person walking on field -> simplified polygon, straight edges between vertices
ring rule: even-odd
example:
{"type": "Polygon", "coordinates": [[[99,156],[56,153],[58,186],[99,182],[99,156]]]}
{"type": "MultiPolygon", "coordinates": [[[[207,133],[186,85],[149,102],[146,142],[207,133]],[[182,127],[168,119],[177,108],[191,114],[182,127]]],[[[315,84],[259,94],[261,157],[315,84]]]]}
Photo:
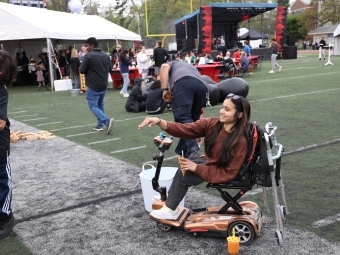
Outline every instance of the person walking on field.
{"type": "Polygon", "coordinates": [[[274,38],[272,38],[271,41],[270,48],[272,49],[271,62],[272,70],[268,73],[275,73],[275,68],[276,66],[279,70],[280,73],[282,69],[282,66],[281,66],[276,63],[276,59],[278,55],[278,44],[274,38]]]}
{"type": "Polygon", "coordinates": [[[98,43],[95,37],[89,37],[86,42],[87,53],[84,57],[80,67],[80,73],[85,74],[86,84],[87,85],[86,96],[89,108],[93,114],[97,117],[97,124],[92,130],[98,131],[102,131],[105,124],[107,127],[107,135],[111,134],[114,122],[113,118],[109,119],[105,114],[104,109],[104,99],[106,94],[108,82],[108,74],[111,69],[111,64],[110,57],[100,49],[98,47],[98,43]]]}
{"type": "Polygon", "coordinates": [[[169,56],[167,52],[163,47],[162,49],[162,40],[161,42],[160,40],[156,42],[156,47],[154,50],[153,55],[153,59],[155,63],[154,66],[155,71],[155,75],[157,75],[157,80],[161,79],[160,78],[160,69],[162,64],[167,62],[167,61],[169,58],[169,56]]]}
{"type": "Polygon", "coordinates": [[[11,208],[12,196],[12,182],[10,160],[10,123],[7,116],[8,97],[7,86],[11,86],[16,76],[17,69],[15,60],[10,54],[3,50],[0,50],[0,239],[6,237],[12,229],[15,223],[15,219],[11,208]]]}

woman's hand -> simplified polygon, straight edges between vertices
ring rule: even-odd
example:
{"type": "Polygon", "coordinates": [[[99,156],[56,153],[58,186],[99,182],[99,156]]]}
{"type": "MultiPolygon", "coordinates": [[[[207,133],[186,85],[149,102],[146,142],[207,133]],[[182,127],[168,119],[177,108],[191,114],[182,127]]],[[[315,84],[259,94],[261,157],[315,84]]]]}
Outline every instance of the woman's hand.
{"type": "Polygon", "coordinates": [[[186,171],[190,171],[195,172],[197,165],[197,164],[191,161],[186,158],[181,157],[178,159],[180,166],[181,170],[186,171]]]}
{"type": "Polygon", "coordinates": [[[143,122],[139,125],[138,124],[138,129],[142,129],[144,126],[149,125],[149,127],[151,127],[160,123],[161,119],[157,117],[149,117],[145,118],[143,122]]]}

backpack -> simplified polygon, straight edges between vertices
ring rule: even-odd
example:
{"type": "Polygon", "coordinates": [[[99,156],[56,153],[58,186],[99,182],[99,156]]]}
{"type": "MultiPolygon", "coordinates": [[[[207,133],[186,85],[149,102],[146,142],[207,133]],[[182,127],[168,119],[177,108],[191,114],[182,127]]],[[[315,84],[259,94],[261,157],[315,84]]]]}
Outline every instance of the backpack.
{"type": "MultiPolygon", "coordinates": [[[[265,139],[264,134],[267,133],[265,129],[255,123],[248,123],[248,129],[246,133],[246,136],[248,144],[248,149],[246,158],[242,168],[239,173],[239,177],[244,180],[253,184],[257,184],[264,187],[272,187],[271,172],[274,166],[269,165],[267,152],[267,148],[265,139]]],[[[270,148],[272,145],[270,142],[270,148]]]]}

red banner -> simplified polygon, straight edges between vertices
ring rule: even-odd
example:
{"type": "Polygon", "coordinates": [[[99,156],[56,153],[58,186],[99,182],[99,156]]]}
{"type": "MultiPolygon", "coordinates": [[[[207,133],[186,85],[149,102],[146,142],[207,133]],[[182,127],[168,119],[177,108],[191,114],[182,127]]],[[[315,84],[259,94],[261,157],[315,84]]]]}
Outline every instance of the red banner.
{"type": "Polygon", "coordinates": [[[276,27],[276,41],[278,44],[279,52],[282,52],[285,41],[286,24],[287,16],[287,6],[278,6],[277,10],[276,27]]]}
{"type": "Polygon", "coordinates": [[[210,54],[212,49],[212,7],[210,6],[202,6],[201,8],[200,6],[199,31],[199,42],[198,51],[199,53],[204,52],[210,54]]]}

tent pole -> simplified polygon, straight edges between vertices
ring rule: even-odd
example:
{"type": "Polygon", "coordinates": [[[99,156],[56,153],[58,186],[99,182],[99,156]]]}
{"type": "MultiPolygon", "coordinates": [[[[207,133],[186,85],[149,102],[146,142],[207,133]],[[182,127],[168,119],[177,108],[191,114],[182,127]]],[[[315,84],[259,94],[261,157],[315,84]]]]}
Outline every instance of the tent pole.
{"type": "MultiPolygon", "coordinates": [[[[53,72],[53,67],[51,59],[52,57],[51,53],[53,50],[51,47],[51,43],[50,38],[47,38],[47,43],[48,53],[49,69],[50,75],[50,79],[51,91],[53,91],[53,83],[54,79],[53,72]]],[[[54,58],[54,53],[53,56],[54,58]]]]}
{"type": "Polygon", "coordinates": [[[263,43],[263,13],[261,13],[261,46],[263,43]]]}

